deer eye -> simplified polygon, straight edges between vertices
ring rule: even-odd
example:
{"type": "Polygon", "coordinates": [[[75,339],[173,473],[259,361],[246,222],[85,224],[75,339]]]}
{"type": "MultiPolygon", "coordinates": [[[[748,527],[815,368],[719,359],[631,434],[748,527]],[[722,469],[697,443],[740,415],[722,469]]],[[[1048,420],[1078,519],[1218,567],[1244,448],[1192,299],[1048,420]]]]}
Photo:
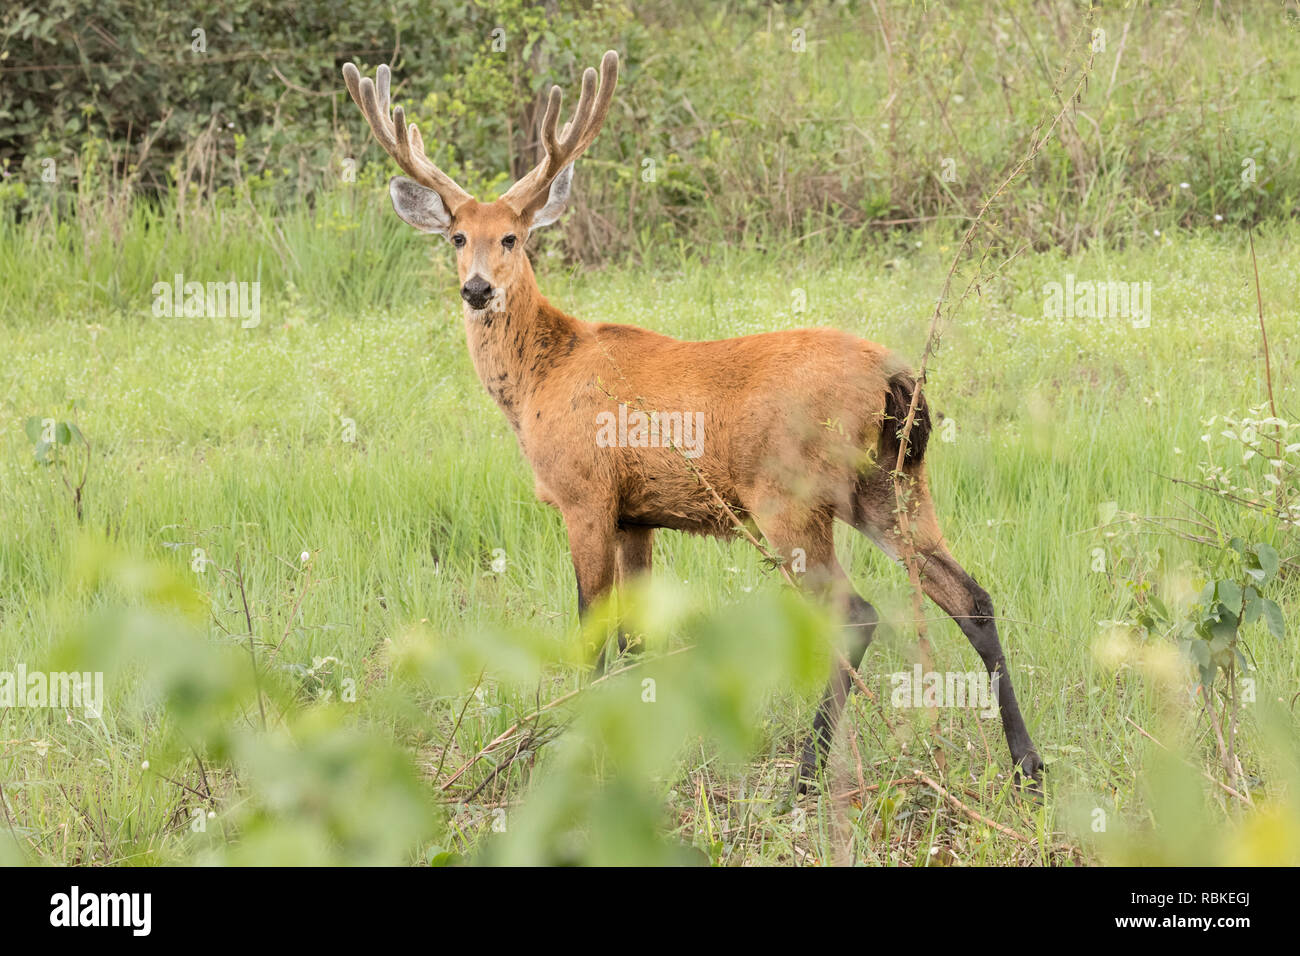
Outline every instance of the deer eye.
{"type": "Polygon", "coordinates": [[[465,235],[461,233],[457,233],[452,236],[452,240],[454,247],[458,248],[458,249],[464,246],[466,241],[465,235]]]}
{"type": "Polygon", "coordinates": [[[512,249],[516,245],[517,237],[513,234],[509,234],[502,238],[501,242],[504,248],[508,251],[512,249]]]}

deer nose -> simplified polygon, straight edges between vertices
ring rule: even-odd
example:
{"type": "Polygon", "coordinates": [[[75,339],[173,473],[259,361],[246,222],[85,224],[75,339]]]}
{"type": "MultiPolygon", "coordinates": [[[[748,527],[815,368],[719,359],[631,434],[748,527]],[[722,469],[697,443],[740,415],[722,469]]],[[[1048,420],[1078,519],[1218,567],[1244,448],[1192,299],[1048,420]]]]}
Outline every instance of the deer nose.
{"type": "Polygon", "coordinates": [[[477,310],[485,307],[492,296],[492,288],[489,282],[479,276],[473,276],[462,285],[461,296],[472,308],[477,310]]]}

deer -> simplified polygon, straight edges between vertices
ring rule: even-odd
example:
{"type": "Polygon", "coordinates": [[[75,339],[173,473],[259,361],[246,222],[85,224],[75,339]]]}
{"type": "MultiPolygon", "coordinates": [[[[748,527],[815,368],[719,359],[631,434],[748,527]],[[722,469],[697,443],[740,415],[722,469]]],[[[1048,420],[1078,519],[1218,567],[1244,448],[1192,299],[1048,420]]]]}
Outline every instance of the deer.
{"type": "MultiPolygon", "coordinates": [[[[540,125],[541,158],[497,200],[480,203],[428,158],[418,128],[390,98],[391,70],[380,64],[373,81],[349,62],[342,68],[346,86],[377,141],[406,175],[391,178],[388,193],[397,216],[417,230],[447,239],[454,248],[468,352],[480,381],[504,415],[534,475],[537,498],[558,510],[565,527],[576,579],[579,620],[603,598],[651,571],[654,533],[661,529],[728,538],[752,527],[781,558],[797,586],[828,604],[846,637],[800,754],[796,783],[802,793],[821,771],[856,672],[881,620],[877,610],[858,594],[836,556],[832,534],[838,519],[863,533],[897,563],[911,556],[923,593],[955,621],[981,658],[994,689],[1018,784],[1037,792],[1044,767],[1027,730],[1013,689],[991,598],[951,555],[937,522],[924,463],[932,420],[916,377],[904,361],[881,345],[830,327],[777,331],[717,341],[683,341],[637,326],[579,321],[542,296],[526,251],[531,234],[559,219],[570,203],[575,162],[594,140],[608,115],[618,77],[619,56],[613,49],[584,71],[573,117],[557,133],[562,89],[552,86],[540,125]],[[699,422],[697,455],[685,456],[673,415],[699,422]],[[669,440],[646,441],[660,415],[668,415],[669,440]],[[895,481],[907,481],[906,506],[898,505],[895,481]]],[[[594,669],[604,671],[605,648],[601,648],[594,669]]]]}

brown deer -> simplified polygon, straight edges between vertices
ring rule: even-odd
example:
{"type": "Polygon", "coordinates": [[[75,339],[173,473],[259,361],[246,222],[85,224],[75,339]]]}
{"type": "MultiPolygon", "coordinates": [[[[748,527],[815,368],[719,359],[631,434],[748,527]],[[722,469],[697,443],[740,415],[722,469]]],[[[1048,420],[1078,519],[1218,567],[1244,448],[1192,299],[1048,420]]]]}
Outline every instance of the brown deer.
{"type": "MultiPolygon", "coordinates": [[[[920,400],[908,438],[899,435],[918,385],[902,361],[881,346],[835,329],[803,329],[706,342],[681,341],[639,327],[580,321],[558,309],[540,294],[525,248],[532,231],[556,221],[570,201],[574,161],[592,143],[607,115],[617,79],[618,55],[609,50],[597,71],[587,68],[573,119],[557,134],[562,91],[553,86],[541,124],[542,160],[494,203],[477,202],[429,160],[414,122],[408,126],[401,105],[390,110],[390,70],[380,65],[374,83],[349,62],[343,70],[346,85],[379,142],[409,177],[392,178],[389,193],[398,216],[415,228],[449,238],[456,251],[467,341],[477,375],[505,415],[534,473],[538,498],[558,509],[565,523],[576,574],[580,616],[616,584],[650,571],[655,528],[722,536],[736,534],[734,514],[759,532],[796,572],[801,585],[829,599],[849,636],[846,659],[856,669],[879,621],[875,609],[854,591],[833,550],[833,527],[836,517],[864,533],[896,561],[910,548],[925,592],[967,634],[994,681],[1006,736],[1017,771],[1035,785],[1043,766],[1026,729],[1013,691],[989,596],[952,558],[936,522],[923,461],[931,421],[920,400]],[[908,483],[906,536],[900,534],[893,473],[903,440],[902,477],[908,483]],[[686,448],[687,424],[696,424],[693,448],[686,448]]],[[[846,668],[836,666],[803,752],[800,779],[812,778],[824,757],[851,681],[846,668]]]]}

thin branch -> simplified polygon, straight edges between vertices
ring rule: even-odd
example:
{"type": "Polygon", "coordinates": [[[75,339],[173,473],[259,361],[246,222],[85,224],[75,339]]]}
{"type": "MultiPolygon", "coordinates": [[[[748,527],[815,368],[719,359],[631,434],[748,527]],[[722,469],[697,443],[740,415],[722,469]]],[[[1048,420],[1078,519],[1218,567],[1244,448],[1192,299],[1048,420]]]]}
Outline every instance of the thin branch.
{"type": "MultiPolygon", "coordinates": [[[[445,791],[472,766],[505,742],[525,724],[536,719],[543,714],[578,696],[596,685],[652,662],[648,660],[635,663],[611,672],[548,702],[516,722],[483,747],[471,758],[462,765],[457,770],[439,789],[445,791]]],[[[683,647],[652,659],[656,662],[693,649],[693,647],[683,647]]]]}
{"type": "MultiPolygon", "coordinates": [[[[1253,802],[1249,795],[1244,795],[1216,778],[1201,768],[1192,768],[1197,770],[1209,781],[1222,789],[1227,793],[1248,805],[1253,806],[1253,802]]],[[[1164,750],[1169,751],[1169,748],[1126,715],[1125,720],[1129,723],[1142,735],[1164,750]]]]}
{"type": "Polygon", "coordinates": [[[241,597],[248,635],[248,647],[253,670],[258,707],[263,731],[267,729],[266,715],[262,697],[260,675],[257,664],[255,649],[255,643],[251,613],[246,593],[244,577],[242,571],[242,556],[237,552],[236,557],[235,575],[241,597]]]}
{"type": "Polygon", "coordinates": [[[875,792],[885,788],[921,785],[932,789],[954,808],[973,820],[991,828],[1003,835],[1022,843],[1029,844],[1036,842],[1035,838],[1029,837],[978,812],[962,801],[946,788],[923,772],[918,772],[910,777],[899,778],[882,784],[875,784],[860,788],[858,792],[875,792]]]}
{"type": "Polygon", "coordinates": [[[436,781],[440,775],[444,766],[449,749],[455,738],[470,703],[474,698],[482,682],[485,671],[485,667],[480,673],[474,687],[470,692],[465,701],[443,748],[438,765],[432,778],[436,781]]]}

